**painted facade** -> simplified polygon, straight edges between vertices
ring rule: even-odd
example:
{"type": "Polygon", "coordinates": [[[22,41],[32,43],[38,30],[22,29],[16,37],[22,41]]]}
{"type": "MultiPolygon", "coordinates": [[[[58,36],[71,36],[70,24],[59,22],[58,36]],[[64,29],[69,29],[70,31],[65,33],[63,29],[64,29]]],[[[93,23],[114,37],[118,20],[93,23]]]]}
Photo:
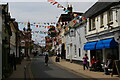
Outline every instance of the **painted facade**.
{"type": "Polygon", "coordinates": [[[86,44],[85,31],[86,23],[82,24],[80,23],[76,26],[72,26],[77,28],[73,28],[75,29],[75,36],[74,37],[70,37],[69,35],[69,31],[66,35],[65,33],[66,42],[65,46],[66,44],[66,59],[70,59],[71,61],[71,59],[77,61],[82,61],[82,59],[84,55],[86,52],[85,50],[84,52],[84,48],[83,50],[84,46],[85,42],[86,44]]]}
{"type": "MultiPolygon", "coordinates": [[[[112,55],[113,57],[114,55],[114,59],[119,59],[118,55],[119,56],[120,54],[119,53],[118,44],[116,40],[116,35],[115,37],[116,33],[120,32],[119,31],[119,25],[117,19],[117,12],[114,10],[110,8],[114,5],[113,4],[108,6],[110,6],[110,7],[106,9],[102,8],[104,9],[102,9],[97,13],[91,15],[97,15],[95,16],[89,16],[87,20],[86,35],[87,42],[91,42],[105,40],[113,39],[115,44],[116,43],[117,43],[116,46],[117,47],[107,48],[98,49],[90,50],[86,50],[88,55],[89,54],[90,54],[90,58],[92,58],[92,56],[95,56],[97,60],[98,58],[102,60],[102,62],[106,62],[107,58],[112,55]]],[[[95,4],[92,8],[94,9],[96,7],[93,7],[99,4],[95,4]]],[[[87,14],[88,14],[90,10],[89,10],[87,14]]],[[[101,2],[99,5],[102,4],[101,2]]]]}

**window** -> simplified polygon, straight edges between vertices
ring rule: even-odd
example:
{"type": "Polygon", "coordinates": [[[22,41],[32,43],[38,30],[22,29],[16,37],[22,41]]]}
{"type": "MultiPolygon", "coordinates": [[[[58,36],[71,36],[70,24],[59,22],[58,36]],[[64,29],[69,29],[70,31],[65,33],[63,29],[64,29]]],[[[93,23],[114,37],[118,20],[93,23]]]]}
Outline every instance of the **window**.
{"type": "Polygon", "coordinates": [[[104,17],[102,13],[100,16],[100,21],[101,27],[99,28],[105,27],[103,26],[104,18],[103,20],[104,17]]]}
{"type": "Polygon", "coordinates": [[[92,30],[91,25],[91,19],[89,19],[89,31],[91,31],[92,30]]]}
{"type": "Polygon", "coordinates": [[[109,10],[108,13],[108,23],[112,22],[113,20],[113,14],[112,10],[109,10]]]}
{"type": "Polygon", "coordinates": [[[95,30],[96,26],[95,28],[95,18],[92,18],[92,30],[95,30]]]}
{"type": "Polygon", "coordinates": [[[95,22],[95,18],[91,18],[93,19],[89,19],[89,31],[95,30],[96,29],[95,22]]]}
{"type": "Polygon", "coordinates": [[[85,28],[84,32],[85,30],[85,34],[87,34],[87,30],[85,25],[84,30],[85,28]]]}

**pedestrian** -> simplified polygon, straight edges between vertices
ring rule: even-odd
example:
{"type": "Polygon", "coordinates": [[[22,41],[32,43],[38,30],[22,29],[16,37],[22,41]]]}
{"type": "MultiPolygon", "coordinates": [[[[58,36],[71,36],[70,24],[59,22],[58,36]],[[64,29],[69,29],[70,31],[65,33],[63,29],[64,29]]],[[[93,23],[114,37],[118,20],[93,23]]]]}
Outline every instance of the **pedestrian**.
{"type": "Polygon", "coordinates": [[[49,58],[47,53],[45,56],[45,65],[48,66],[48,62],[49,58]]]}
{"type": "Polygon", "coordinates": [[[87,54],[85,54],[85,56],[83,58],[83,68],[85,71],[85,66],[88,70],[88,60],[87,62],[88,58],[87,54]]]}
{"type": "Polygon", "coordinates": [[[95,69],[96,60],[94,56],[93,56],[91,60],[91,65],[90,70],[94,71],[95,69]]]}
{"type": "Polygon", "coordinates": [[[107,64],[106,62],[104,69],[104,73],[107,75],[111,74],[110,73],[108,70],[108,69],[112,69],[113,63],[113,61],[112,56],[109,56],[107,60],[107,64]]]}

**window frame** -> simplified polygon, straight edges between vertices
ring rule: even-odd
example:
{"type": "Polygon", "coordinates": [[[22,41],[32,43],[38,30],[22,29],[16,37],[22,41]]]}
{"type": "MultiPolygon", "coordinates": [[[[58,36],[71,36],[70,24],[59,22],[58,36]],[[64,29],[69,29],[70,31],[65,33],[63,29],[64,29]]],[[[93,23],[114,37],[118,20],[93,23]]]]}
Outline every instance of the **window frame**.
{"type": "Polygon", "coordinates": [[[100,28],[103,28],[104,26],[104,16],[103,12],[100,16],[100,28]]]}
{"type": "Polygon", "coordinates": [[[112,10],[108,10],[107,15],[107,17],[108,21],[107,19],[108,23],[114,22],[113,21],[113,11],[112,10]]]}

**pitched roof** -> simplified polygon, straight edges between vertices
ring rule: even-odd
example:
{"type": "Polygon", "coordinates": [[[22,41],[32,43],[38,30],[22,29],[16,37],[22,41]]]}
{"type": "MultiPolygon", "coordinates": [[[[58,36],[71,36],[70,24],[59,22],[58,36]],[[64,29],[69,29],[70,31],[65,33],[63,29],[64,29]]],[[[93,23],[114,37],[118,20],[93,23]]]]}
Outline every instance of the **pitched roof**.
{"type": "Polygon", "coordinates": [[[119,2],[97,2],[82,15],[85,17],[94,17],[107,10],[107,9],[111,9],[109,8],[115,5],[119,4],[119,2]]]}

